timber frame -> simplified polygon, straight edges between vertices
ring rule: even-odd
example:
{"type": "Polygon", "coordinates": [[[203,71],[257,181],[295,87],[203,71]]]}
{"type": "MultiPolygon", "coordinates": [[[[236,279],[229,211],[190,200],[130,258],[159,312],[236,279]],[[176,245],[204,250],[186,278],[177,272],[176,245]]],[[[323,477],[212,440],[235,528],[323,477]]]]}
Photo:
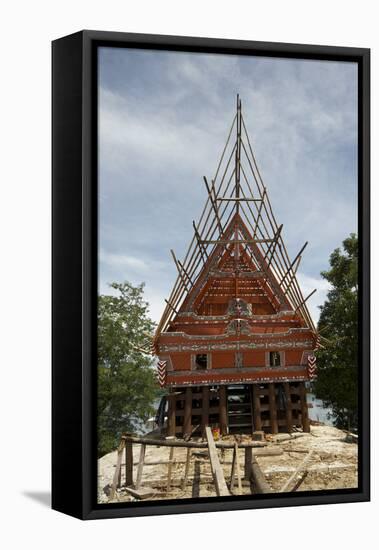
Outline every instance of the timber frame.
{"type": "MultiPolygon", "coordinates": [[[[370,53],[368,49],[216,39],[91,31],[83,31],[53,41],[53,102],[53,170],[53,254],[52,400],[52,506],[55,510],[83,519],[89,519],[229,510],[366,501],[370,499],[370,385],[369,376],[370,354],[370,218],[369,195],[370,169],[370,53]],[[217,54],[267,56],[357,63],[358,70],[358,208],[359,230],[359,360],[361,366],[359,376],[359,483],[358,489],[270,495],[266,494],[243,497],[217,497],[210,499],[193,499],[159,502],[140,502],[101,504],[97,502],[96,368],[97,348],[97,287],[98,213],[97,58],[98,47],[106,47],[180,51],[217,54]]],[[[295,299],[303,318],[304,310],[294,282],[288,277],[290,300],[295,299]]],[[[196,225],[195,241],[214,240],[212,236],[205,236],[201,226],[196,225]]],[[[281,273],[283,277],[294,260],[284,258],[281,273]]],[[[200,243],[203,259],[213,245],[200,243]]],[[[287,255],[279,247],[280,235],[274,255],[287,255]]],[[[268,233],[271,240],[281,226],[276,227],[268,233]]],[[[173,306],[178,312],[179,303],[175,297],[173,306]]],[[[224,208],[228,201],[220,201],[219,209],[224,208]]],[[[256,244],[267,251],[269,244],[256,244]]],[[[168,321],[170,313],[166,311],[164,324],[168,321]]],[[[240,201],[246,211],[248,202],[240,201]]],[[[191,277],[187,264],[182,264],[191,277]]],[[[212,182],[207,180],[212,193],[212,182]]],[[[291,269],[296,271],[296,261],[291,269]]]]}

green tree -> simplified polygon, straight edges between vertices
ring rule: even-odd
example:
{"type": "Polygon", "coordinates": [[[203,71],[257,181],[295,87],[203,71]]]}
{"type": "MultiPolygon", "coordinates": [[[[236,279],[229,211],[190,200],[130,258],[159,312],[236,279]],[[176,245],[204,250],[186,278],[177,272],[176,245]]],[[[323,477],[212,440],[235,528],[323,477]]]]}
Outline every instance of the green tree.
{"type": "Polygon", "coordinates": [[[145,421],[154,411],[152,405],[159,391],[152,366],[152,357],[139,351],[146,348],[147,336],[153,332],[154,326],[148,315],[148,305],[143,298],[144,284],[134,287],[128,281],[121,284],[113,283],[109,286],[117,291],[117,295],[100,295],[98,299],[98,444],[98,457],[112,450],[117,446],[121,433],[125,431],[135,431],[141,421],[145,421]]]}
{"type": "Polygon", "coordinates": [[[330,269],[320,274],[330,283],[331,287],[324,305],[320,307],[321,311],[318,327],[321,335],[324,348],[320,348],[317,352],[318,375],[313,388],[317,397],[323,400],[324,404],[332,409],[336,426],[351,429],[357,428],[357,413],[358,343],[358,240],[356,234],[352,234],[343,241],[343,252],[338,248],[330,255],[330,269]]]}

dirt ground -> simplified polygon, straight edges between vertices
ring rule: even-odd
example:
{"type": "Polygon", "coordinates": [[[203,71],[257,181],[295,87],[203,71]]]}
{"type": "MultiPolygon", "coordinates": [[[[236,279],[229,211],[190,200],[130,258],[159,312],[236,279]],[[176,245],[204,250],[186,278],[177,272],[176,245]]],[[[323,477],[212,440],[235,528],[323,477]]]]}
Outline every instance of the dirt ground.
{"type": "MultiPolygon", "coordinates": [[[[296,470],[311,449],[313,453],[307,467],[307,474],[297,489],[299,491],[351,488],[357,487],[357,444],[349,441],[345,432],[329,426],[312,424],[310,433],[279,434],[275,436],[266,435],[267,449],[283,449],[283,454],[276,456],[257,456],[257,460],[265,476],[266,480],[274,492],[279,492],[281,488],[296,470]]],[[[148,463],[169,459],[170,451],[168,447],[147,446],[141,487],[150,487],[155,494],[149,500],[174,499],[216,496],[208,454],[205,449],[193,449],[191,459],[187,485],[182,488],[187,448],[175,448],[170,488],[167,487],[168,464],[148,465],[148,463]]],[[[135,499],[124,488],[124,466],[122,469],[121,486],[113,500],[108,499],[117,461],[117,450],[98,459],[98,503],[135,501],[135,499]]],[[[229,486],[233,449],[218,450],[226,482],[229,486]]],[[[139,459],[140,445],[133,444],[133,479],[136,479],[137,467],[139,459]]],[[[239,449],[239,461],[242,478],[244,473],[244,449],[239,449]]],[[[241,494],[251,494],[250,483],[244,481],[241,494]]],[[[222,437],[223,441],[235,441],[233,436],[222,437]]],[[[249,436],[238,436],[244,441],[252,440],[249,436]]],[[[238,494],[236,486],[232,494],[238,494]]]]}

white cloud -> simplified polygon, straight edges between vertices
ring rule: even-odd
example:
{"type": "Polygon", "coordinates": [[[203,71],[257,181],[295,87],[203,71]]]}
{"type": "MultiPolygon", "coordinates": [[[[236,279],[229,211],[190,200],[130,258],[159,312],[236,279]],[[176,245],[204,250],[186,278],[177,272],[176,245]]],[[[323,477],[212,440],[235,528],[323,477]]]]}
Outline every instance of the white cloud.
{"type": "Polygon", "coordinates": [[[329,255],[357,225],[356,134],[356,94],[355,75],[352,64],[193,54],[134,52],[116,50],[103,59],[107,66],[100,71],[100,239],[102,250],[100,269],[100,281],[129,280],[134,283],[146,282],[146,293],[155,317],[159,314],[177,276],[169,254],[171,247],[181,259],[192,236],[192,219],[197,219],[206,198],[202,175],[213,176],[235,111],[236,92],[241,93],[244,117],[257,159],[278,223],[284,223],[283,237],[292,259],[306,240],[310,242],[302,261],[300,283],[305,296],[315,288],[319,290],[309,299],[309,308],[316,323],[328,288],[318,274],[328,266],[329,255]],[[112,55],[118,55],[117,62],[112,67],[112,55]]]}
{"type": "Polygon", "coordinates": [[[315,289],[317,289],[317,292],[311,296],[307,302],[307,306],[314,322],[316,326],[320,315],[320,311],[319,306],[324,304],[327,296],[328,291],[331,289],[331,285],[325,279],[321,278],[317,278],[307,275],[304,273],[298,272],[297,277],[298,281],[304,297],[305,298],[315,289]]]}

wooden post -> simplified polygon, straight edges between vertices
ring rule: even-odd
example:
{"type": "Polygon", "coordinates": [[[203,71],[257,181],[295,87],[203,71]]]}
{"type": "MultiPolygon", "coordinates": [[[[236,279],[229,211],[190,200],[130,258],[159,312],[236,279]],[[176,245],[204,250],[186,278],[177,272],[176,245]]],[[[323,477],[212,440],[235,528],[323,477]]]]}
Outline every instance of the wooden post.
{"type": "Polygon", "coordinates": [[[205,438],[205,429],[209,424],[209,387],[205,385],[202,389],[202,423],[201,427],[202,437],[205,438]]]}
{"type": "Polygon", "coordinates": [[[222,386],[219,386],[219,415],[220,427],[220,431],[222,435],[226,435],[227,433],[227,405],[226,392],[226,388],[224,385],[220,385],[222,386]]]}
{"type": "Polygon", "coordinates": [[[172,394],[168,395],[168,410],[167,431],[167,435],[170,436],[175,436],[176,434],[176,396],[175,394],[172,394]]]}
{"type": "Polygon", "coordinates": [[[230,481],[230,491],[232,491],[234,486],[234,480],[236,465],[236,460],[237,456],[236,453],[236,449],[234,446],[233,453],[232,464],[231,468],[230,481]]]}
{"type": "Polygon", "coordinates": [[[171,482],[172,468],[174,456],[174,453],[175,447],[171,447],[170,449],[168,467],[167,488],[167,492],[168,491],[170,490],[171,482]]]}
{"type": "Polygon", "coordinates": [[[230,494],[226,484],[224,476],[219,460],[215,444],[210,427],[206,427],[206,433],[207,441],[212,473],[215,485],[216,491],[217,496],[230,496],[230,494]]]}
{"type": "Polygon", "coordinates": [[[125,442],[121,441],[117,451],[117,462],[116,467],[113,478],[110,496],[110,500],[114,499],[116,492],[116,490],[120,485],[121,469],[123,450],[125,442]]]}
{"type": "Polygon", "coordinates": [[[288,433],[291,433],[293,428],[292,415],[292,404],[290,390],[289,383],[285,381],[284,386],[286,402],[286,419],[287,429],[288,433]]]}
{"type": "Polygon", "coordinates": [[[192,431],[192,389],[191,387],[187,387],[185,393],[184,415],[183,432],[183,437],[188,436],[190,436],[192,431]]]}
{"type": "Polygon", "coordinates": [[[242,495],[242,486],[240,470],[239,462],[238,449],[238,445],[239,444],[235,443],[234,451],[235,457],[235,467],[237,476],[238,490],[238,494],[242,495]]]}
{"type": "Polygon", "coordinates": [[[310,432],[310,425],[308,413],[308,409],[306,399],[306,393],[305,384],[304,382],[300,382],[300,394],[301,408],[302,422],[303,432],[310,432]]]}
{"type": "Polygon", "coordinates": [[[275,394],[275,387],[274,383],[270,383],[269,386],[269,403],[270,415],[271,433],[274,434],[278,433],[277,411],[276,399],[275,394]]]}
{"type": "Polygon", "coordinates": [[[190,461],[192,451],[191,448],[188,448],[187,451],[185,467],[185,471],[183,481],[182,479],[182,484],[181,489],[184,491],[186,487],[187,483],[188,475],[189,471],[190,461]]]}
{"type": "Polygon", "coordinates": [[[244,474],[244,480],[249,480],[251,479],[252,467],[252,448],[250,447],[246,447],[245,450],[244,474]]]}
{"type": "Polygon", "coordinates": [[[259,392],[259,388],[257,384],[253,384],[252,386],[253,396],[253,413],[254,427],[254,431],[261,431],[262,429],[261,410],[260,404],[261,406],[259,392]]]}
{"type": "Polygon", "coordinates": [[[141,482],[144,463],[146,445],[145,444],[141,444],[140,454],[138,467],[136,485],[135,484],[136,489],[139,489],[141,482]]]}
{"type": "Polygon", "coordinates": [[[133,485],[133,445],[132,441],[128,440],[126,440],[125,445],[125,484],[127,487],[133,485]]]}

